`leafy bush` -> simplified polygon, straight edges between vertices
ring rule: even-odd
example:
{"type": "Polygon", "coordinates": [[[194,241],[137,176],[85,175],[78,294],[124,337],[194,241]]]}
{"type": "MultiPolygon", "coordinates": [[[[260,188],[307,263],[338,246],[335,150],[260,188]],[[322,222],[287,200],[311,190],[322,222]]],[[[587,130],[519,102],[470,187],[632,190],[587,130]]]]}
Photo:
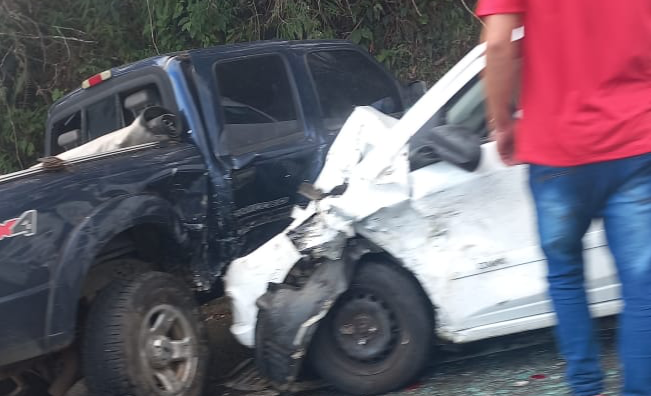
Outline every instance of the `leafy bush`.
{"type": "Polygon", "coordinates": [[[159,53],[236,42],[270,39],[308,39],[345,38],[363,46],[401,78],[434,81],[463,55],[477,41],[478,23],[470,11],[477,0],[145,0],[0,0],[0,174],[30,166],[42,152],[42,138],[48,106],[87,77],[102,70],[159,53]]]}

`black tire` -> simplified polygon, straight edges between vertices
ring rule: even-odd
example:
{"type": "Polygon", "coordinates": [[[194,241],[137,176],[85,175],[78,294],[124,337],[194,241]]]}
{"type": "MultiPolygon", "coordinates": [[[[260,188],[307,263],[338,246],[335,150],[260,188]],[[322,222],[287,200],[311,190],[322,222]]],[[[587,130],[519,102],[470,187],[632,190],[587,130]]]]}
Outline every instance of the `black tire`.
{"type": "Polygon", "coordinates": [[[310,361],[320,376],[343,392],[359,395],[386,393],[406,385],[421,372],[430,356],[434,332],[433,321],[433,309],[416,280],[402,268],[380,262],[365,262],[360,264],[348,291],[341,296],[333,308],[320,325],[311,344],[310,361]]]}
{"type": "Polygon", "coordinates": [[[199,396],[203,388],[208,357],[203,326],[197,305],[188,287],[171,275],[159,272],[148,272],[129,280],[116,280],[103,289],[91,305],[85,328],[82,349],[82,367],[89,393],[95,396],[199,396]]]}

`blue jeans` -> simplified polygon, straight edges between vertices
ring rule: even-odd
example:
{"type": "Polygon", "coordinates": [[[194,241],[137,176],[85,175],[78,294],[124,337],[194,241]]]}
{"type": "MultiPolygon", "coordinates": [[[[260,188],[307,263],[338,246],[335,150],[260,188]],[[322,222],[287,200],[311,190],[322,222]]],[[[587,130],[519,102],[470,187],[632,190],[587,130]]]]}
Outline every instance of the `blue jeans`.
{"type": "Polygon", "coordinates": [[[599,349],[589,310],[584,286],[583,237],[593,218],[603,218],[608,243],[615,260],[622,289],[624,308],[620,316],[619,349],[624,378],[623,396],[651,396],[651,153],[625,159],[572,167],[530,166],[530,185],[536,206],[541,244],[548,261],[549,293],[556,311],[558,322],[556,333],[561,351],[567,362],[567,377],[574,394],[578,396],[592,396],[603,392],[603,376],[599,361],[599,349]]]}

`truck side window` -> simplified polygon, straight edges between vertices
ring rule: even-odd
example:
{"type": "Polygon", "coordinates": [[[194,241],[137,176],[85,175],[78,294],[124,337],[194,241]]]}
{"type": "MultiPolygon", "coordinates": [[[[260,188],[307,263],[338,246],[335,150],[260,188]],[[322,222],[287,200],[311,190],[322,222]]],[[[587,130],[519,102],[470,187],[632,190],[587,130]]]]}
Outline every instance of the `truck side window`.
{"type": "Polygon", "coordinates": [[[220,141],[230,153],[235,155],[264,149],[274,146],[302,139],[304,135],[298,119],[294,96],[286,68],[282,58],[278,55],[264,55],[216,63],[215,70],[220,96],[220,102],[224,123],[220,141]]]}
{"type": "Polygon", "coordinates": [[[307,55],[307,62],[315,84],[326,128],[332,130],[339,129],[352,112],[355,106],[372,106],[385,113],[392,114],[403,111],[400,94],[394,82],[384,71],[380,66],[359,52],[348,50],[327,50],[314,52],[307,55]]]}
{"type": "Polygon", "coordinates": [[[162,106],[160,92],[155,84],[148,84],[129,88],[122,91],[115,91],[86,106],[81,110],[55,121],[52,127],[51,153],[56,155],[80,146],[117,131],[113,138],[106,139],[100,144],[87,149],[86,155],[95,154],[99,151],[110,151],[150,142],[154,139],[144,132],[138,124],[130,127],[136,118],[149,106],[162,106]],[[82,123],[82,115],[86,117],[82,123]]]}

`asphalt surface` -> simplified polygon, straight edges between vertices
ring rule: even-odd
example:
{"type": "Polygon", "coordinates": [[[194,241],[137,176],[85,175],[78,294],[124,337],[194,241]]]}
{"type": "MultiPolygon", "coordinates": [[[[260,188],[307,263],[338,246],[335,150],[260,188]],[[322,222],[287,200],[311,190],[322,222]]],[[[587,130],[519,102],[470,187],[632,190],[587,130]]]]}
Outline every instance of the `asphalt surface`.
{"type": "MultiPolygon", "coordinates": [[[[480,357],[467,357],[455,362],[442,363],[430,368],[422,379],[404,391],[394,392],[390,395],[410,396],[503,395],[571,395],[564,382],[564,363],[556,353],[553,343],[546,343],[541,345],[492,354],[480,357]]],[[[605,347],[604,365],[606,369],[608,395],[616,395],[619,379],[616,359],[613,352],[612,333],[604,335],[605,347]]],[[[309,392],[309,396],[332,396],[341,394],[328,390],[309,392]]]]}
{"type": "MultiPolygon", "coordinates": [[[[506,337],[470,344],[460,348],[455,346],[440,346],[432,351],[432,362],[420,379],[407,388],[390,394],[391,396],[522,395],[571,395],[564,382],[565,364],[556,352],[551,331],[538,331],[515,336],[506,337]]],[[[264,380],[251,374],[252,366],[233,373],[234,368],[251,357],[251,352],[234,341],[228,331],[230,316],[225,302],[217,301],[204,307],[209,338],[213,348],[212,379],[205,396],[277,396],[277,392],[264,388],[264,380]],[[223,386],[227,382],[235,383],[240,390],[223,386]]],[[[606,395],[617,396],[620,378],[615,350],[614,320],[608,319],[600,323],[599,337],[602,344],[604,370],[606,375],[606,395]]],[[[298,396],[344,396],[346,395],[319,383],[300,383],[298,389],[310,389],[295,393],[298,396]]]]}

